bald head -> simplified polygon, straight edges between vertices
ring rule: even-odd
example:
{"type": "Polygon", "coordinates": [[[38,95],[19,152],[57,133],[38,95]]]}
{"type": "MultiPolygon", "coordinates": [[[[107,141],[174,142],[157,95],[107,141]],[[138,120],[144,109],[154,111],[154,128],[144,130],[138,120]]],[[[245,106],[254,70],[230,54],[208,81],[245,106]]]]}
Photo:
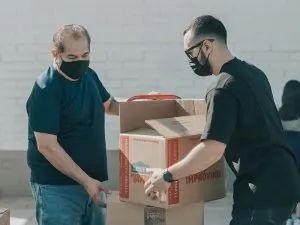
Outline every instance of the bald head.
{"type": "Polygon", "coordinates": [[[57,30],[53,36],[53,43],[55,48],[59,53],[63,53],[65,50],[66,41],[68,43],[69,40],[72,39],[76,41],[81,39],[82,41],[83,39],[87,42],[88,48],[90,47],[90,43],[91,41],[90,36],[88,32],[83,26],[75,24],[71,24],[69,25],[65,25],[61,27],[57,30]]]}

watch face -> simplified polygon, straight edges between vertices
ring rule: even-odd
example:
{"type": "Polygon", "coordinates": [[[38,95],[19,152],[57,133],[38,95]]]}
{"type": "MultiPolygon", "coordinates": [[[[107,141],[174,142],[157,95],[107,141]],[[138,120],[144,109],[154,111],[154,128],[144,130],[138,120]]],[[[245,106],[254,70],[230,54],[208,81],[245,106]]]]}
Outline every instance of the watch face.
{"type": "Polygon", "coordinates": [[[164,180],[167,182],[172,182],[173,178],[172,174],[168,171],[166,171],[163,176],[164,180]]]}

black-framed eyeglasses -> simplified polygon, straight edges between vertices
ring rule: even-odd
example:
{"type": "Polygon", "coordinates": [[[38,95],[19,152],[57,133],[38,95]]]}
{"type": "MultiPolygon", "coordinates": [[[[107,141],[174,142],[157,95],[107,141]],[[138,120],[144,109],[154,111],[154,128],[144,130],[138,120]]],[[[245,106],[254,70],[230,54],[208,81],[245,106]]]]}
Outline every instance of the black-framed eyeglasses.
{"type": "Polygon", "coordinates": [[[193,46],[186,50],[185,51],[186,54],[189,59],[193,59],[195,57],[193,56],[191,51],[196,48],[200,46],[199,52],[200,54],[200,50],[205,40],[207,40],[212,42],[216,39],[205,39],[201,41],[193,46]]]}

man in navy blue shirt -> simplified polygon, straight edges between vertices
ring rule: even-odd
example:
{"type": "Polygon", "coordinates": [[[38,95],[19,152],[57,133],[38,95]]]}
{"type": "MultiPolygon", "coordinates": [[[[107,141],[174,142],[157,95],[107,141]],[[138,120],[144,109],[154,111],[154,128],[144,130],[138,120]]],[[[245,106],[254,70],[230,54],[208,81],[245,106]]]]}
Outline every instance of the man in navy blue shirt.
{"type": "Polygon", "coordinates": [[[201,138],[201,143],[193,148],[184,159],[164,170],[160,169],[150,169],[154,172],[152,176],[145,184],[146,194],[153,199],[157,199],[158,193],[162,195],[167,189],[172,181],[203,171],[216,162],[224,155],[230,167],[236,176],[233,195],[234,200],[231,225],[283,225],[300,198],[300,178],[298,173],[295,154],[289,147],[285,138],[281,122],[273,97],[271,87],[265,74],[260,69],[233,56],[227,48],[227,32],[222,22],[210,15],[197,17],[184,32],[184,45],[185,53],[194,72],[201,77],[214,74],[218,77],[207,91],[206,96],[207,108],[206,125],[201,138]]]}
{"type": "Polygon", "coordinates": [[[88,225],[105,224],[105,215],[103,210],[105,194],[109,192],[102,182],[108,180],[105,134],[105,113],[119,115],[119,104],[105,88],[99,79],[95,71],[89,68],[90,46],[91,39],[86,29],[79,25],[67,25],[60,28],[53,36],[54,47],[52,51],[53,64],[37,78],[27,102],[26,108],[28,115],[28,164],[31,170],[31,186],[36,204],[36,218],[39,225],[58,225],[81,224],[88,225]]]}

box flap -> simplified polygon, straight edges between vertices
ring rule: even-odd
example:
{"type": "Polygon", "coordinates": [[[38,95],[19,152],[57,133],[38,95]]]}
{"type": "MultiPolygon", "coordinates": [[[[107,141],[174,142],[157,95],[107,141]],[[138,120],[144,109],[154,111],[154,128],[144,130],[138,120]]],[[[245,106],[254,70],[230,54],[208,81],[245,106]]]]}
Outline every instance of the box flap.
{"type": "Polygon", "coordinates": [[[180,99],[175,101],[177,101],[176,107],[177,105],[177,110],[176,115],[177,117],[181,116],[198,115],[205,115],[206,113],[206,103],[204,99],[183,99],[185,100],[180,99]]]}
{"type": "Polygon", "coordinates": [[[196,135],[200,135],[203,131],[205,124],[205,119],[206,119],[204,115],[198,115],[194,116],[187,116],[168,118],[161,119],[147,120],[145,122],[159,133],[165,137],[166,138],[175,138],[189,136],[196,135]]]}
{"type": "Polygon", "coordinates": [[[138,129],[126,132],[126,136],[131,136],[129,135],[138,136],[145,136],[158,137],[162,137],[162,135],[155,130],[151,128],[141,128],[139,129],[138,129]]]}
{"type": "Polygon", "coordinates": [[[141,128],[145,128],[145,120],[163,118],[167,118],[176,116],[176,100],[157,100],[155,101],[144,101],[128,102],[124,102],[120,103],[120,132],[122,133],[141,128]]]}
{"type": "Polygon", "coordinates": [[[196,115],[206,115],[206,105],[205,100],[201,99],[178,99],[176,100],[166,100],[142,101],[124,102],[120,102],[120,132],[122,133],[137,129],[147,127],[144,120],[152,120],[156,119],[176,117],[196,115]]]}

